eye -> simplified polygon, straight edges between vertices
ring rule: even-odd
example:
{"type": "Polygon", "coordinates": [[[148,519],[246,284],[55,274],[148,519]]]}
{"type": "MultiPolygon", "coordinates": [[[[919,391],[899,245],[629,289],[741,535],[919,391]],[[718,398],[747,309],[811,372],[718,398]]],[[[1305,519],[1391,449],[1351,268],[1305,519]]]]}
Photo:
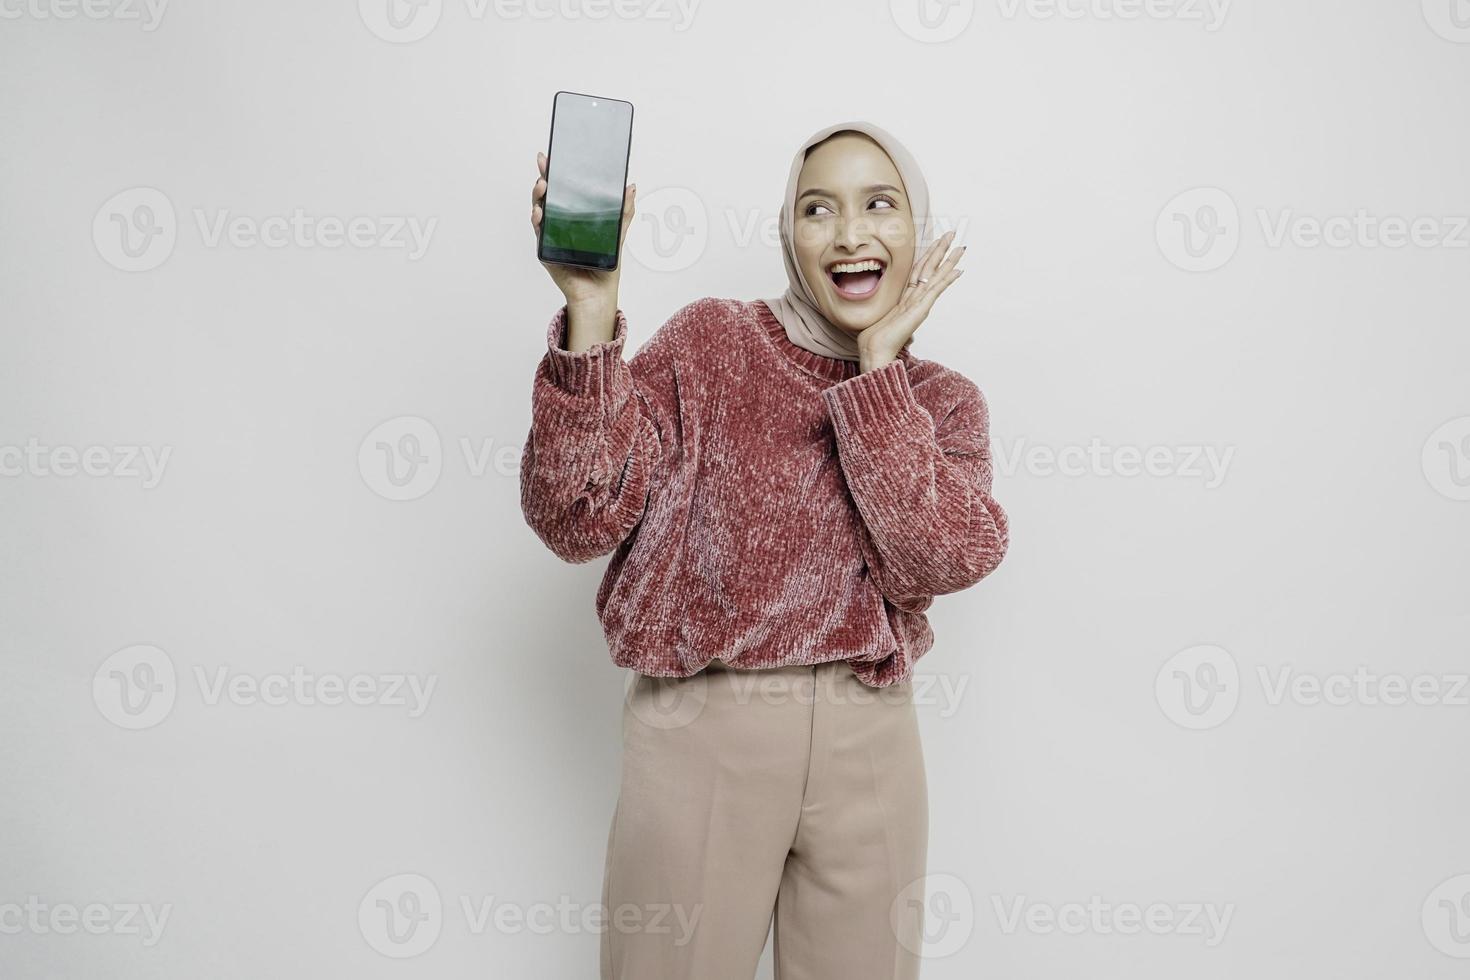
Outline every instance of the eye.
{"type": "MultiPolygon", "coordinates": [[[[830,214],[835,213],[826,205],[819,202],[814,202],[806,207],[803,212],[803,216],[809,217],[816,216],[815,209],[821,208],[830,214]]],[[[897,204],[890,198],[886,196],[880,196],[875,198],[870,203],[870,207],[881,203],[886,206],[880,209],[891,210],[897,209],[897,204]]]]}

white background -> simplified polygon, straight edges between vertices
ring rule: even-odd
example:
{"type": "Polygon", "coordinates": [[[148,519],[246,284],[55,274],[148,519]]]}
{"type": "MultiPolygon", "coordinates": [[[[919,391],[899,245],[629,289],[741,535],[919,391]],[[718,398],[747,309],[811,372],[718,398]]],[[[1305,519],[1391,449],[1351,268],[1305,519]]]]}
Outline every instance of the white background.
{"type": "Polygon", "coordinates": [[[516,468],[529,423],[531,380],[560,297],[534,258],[528,200],[557,88],[628,99],[637,105],[631,170],[641,201],[622,277],[632,354],[676,308],[701,296],[772,297],[785,287],[774,223],[792,151],[832,121],[866,118],[896,133],[924,166],[936,213],[968,243],[967,274],[937,304],[913,349],[969,375],[986,392],[1012,551],[998,572],[969,592],[936,600],[921,717],[931,793],[931,909],[961,910],[935,937],[925,978],[1463,977],[1470,945],[1466,692],[1455,681],[1470,669],[1470,333],[1466,333],[1470,10],[1462,0],[1177,3],[933,4],[927,29],[912,4],[708,0],[691,11],[649,2],[618,8],[398,4],[395,29],[385,1],[174,3],[161,12],[0,0],[0,554],[0,972],[7,977],[594,977],[599,936],[590,928],[478,927],[462,906],[596,905],[618,773],[622,672],[611,666],[591,604],[604,564],[562,565],[522,522],[516,468]],[[396,674],[435,684],[427,704],[323,704],[291,692],[279,705],[213,691],[217,674],[257,682],[295,671],[386,687],[396,674]],[[1008,922],[1016,902],[1056,912],[1094,898],[1106,904],[1229,910],[1228,930],[1122,934],[1106,916],[1071,931],[1008,922]],[[367,218],[368,245],[210,237],[221,215],[248,230],[299,210],[313,220],[367,218]],[[372,932],[376,898],[408,882],[443,901],[413,955],[372,932]],[[1431,703],[1381,704],[1371,681],[1333,704],[1275,690],[1283,676],[1323,680],[1358,671],[1439,687],[1431,703]],[[25,904],[168,908],[156,942],[113,910],[97,935],[33,925],[25,904]],[[1388,248],[1373,229],[1313,245],[1310,225],[1361,212],[1373,221],[1428,219],[1422,243],[1388,248]],[[428,460],[406,488],[387,484],[378,444],[409,446],[428,460]],[[1119,475],[1107,453],[1169,446],[1154,474],[1119,475]],[[391,247],[394,217],[429,228],[424,248],[391,247]],[[1045,460],[1095,444],[1102,460],[1059,472],[1045,460]],[[1230,458],[1219,480],[1186,464],[1205,447],[1230,458]],[[129,258],[117,221],[161,231],[129,258]],[[170,453],[155,481],[127,447],[170,453]],[[73,476],[63,448],[103,453],[73,476]]]}

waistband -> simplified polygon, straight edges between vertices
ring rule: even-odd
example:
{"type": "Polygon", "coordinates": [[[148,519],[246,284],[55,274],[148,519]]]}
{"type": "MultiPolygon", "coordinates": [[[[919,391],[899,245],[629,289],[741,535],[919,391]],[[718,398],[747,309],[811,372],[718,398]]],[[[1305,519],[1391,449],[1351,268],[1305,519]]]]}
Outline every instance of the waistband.
{"type": "Polygon", "coordinates": [[[735,672],[765,675],[774,674],[808,674],[820,671],[840,671],[843,667],[851,671],[851,666],[844,658],[810,664],[796,664],[773,667],[755,667],[751,668],[732,666],[716,656],[701,670],[713,673],[722,672],[735,672]]]}

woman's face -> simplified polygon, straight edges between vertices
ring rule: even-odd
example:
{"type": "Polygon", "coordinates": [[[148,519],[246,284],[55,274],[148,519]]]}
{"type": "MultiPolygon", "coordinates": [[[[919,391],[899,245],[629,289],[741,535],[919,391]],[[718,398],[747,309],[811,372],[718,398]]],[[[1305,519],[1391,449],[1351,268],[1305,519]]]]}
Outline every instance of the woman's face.
{"type": "Polygon", "coordinates": [[[828,138],[810,151],[799,174],[794,213],[794,249],[797,263],[825,317],[834,325],[854,335],[877,321],[894,307],[902,294],[915,258],[915,233],[912,211],[897,168],[879,145],[860,133],[844,132],[828,138]]]}

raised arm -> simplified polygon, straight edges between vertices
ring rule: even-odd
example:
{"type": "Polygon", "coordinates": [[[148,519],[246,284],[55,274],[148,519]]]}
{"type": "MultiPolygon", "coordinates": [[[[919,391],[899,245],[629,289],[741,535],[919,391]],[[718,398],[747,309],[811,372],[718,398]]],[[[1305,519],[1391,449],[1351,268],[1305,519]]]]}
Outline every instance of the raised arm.
{"type": "MultiPolygon", "coordinates": [[[[532,395],[532,424],[521,459],[521,504],[526,520],[553,552],[569,562],[584,562],[615,549],[641,517],[653,468],[661,450],[654,411],[637,391],[632,372],[621,356],[628,325],[617,300],[622,263],[607,271],[545,262],[541,263],[566,300],[547,330],[547,352],[537,366],[532,395]]],[[[531,192],[531,225],[539,244],[545,210],[548,164],[546,154],[537,152],[538,177],[531,192]]],[[[634,216],[635,185],[624,189],[621,231],[623,241],[634,216]]]]}
{"type": "Polygon", "coordinates": [[[676,351],[685,327],[693,322],[698,304],[693,302],[679,311],[626,363],[622,356],[629,326],[623,311],[617,310],[613,337],[577,353],[562,347],[567,315],[565,306],[556,313],[548,329],[548,350],[536,368],[532,396],[532,425],[521,457],[521,504],[526,521],[552,551],[567,562],[580,563],[611,552],[629,536],[642,518],[648,499],[657,490],[663,461],[677,445],[679,430],[669,422],[677,417],[676,351]]]}

